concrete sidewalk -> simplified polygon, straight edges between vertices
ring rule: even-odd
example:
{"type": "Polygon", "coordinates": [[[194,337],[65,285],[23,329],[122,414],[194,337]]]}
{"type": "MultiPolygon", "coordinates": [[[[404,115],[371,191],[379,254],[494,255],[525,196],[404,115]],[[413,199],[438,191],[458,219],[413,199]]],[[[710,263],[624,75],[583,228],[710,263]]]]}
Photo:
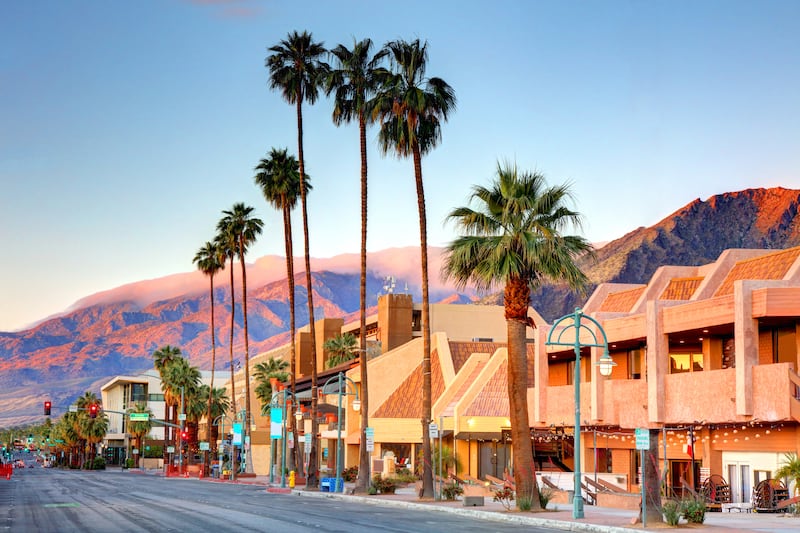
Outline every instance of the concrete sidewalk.
{"type": "MultiPolygon", "coordinates": [[[[635,511],[585,505],[584,510],[584,519],[572,519],[572,505],[551,503],[546,511],[539,513],[524,513],[516,511],[514,507],[507,511],[501,503],[485,498],[483,507],[464,507],[462,501],[439,501],[419,500],[413,487],[399,488],[394,495],[361,496],[349,494],[353,484],[345,484],[345,493],[331,493],[307,490],[302,487],[281,489],[278,483],[270,483],[261,477],[252,482],[265,485],[268,492],[284,492],[303,497],[328,498],[377,505],[381,505],[436,512],[449,512],[481,519],[571,531],[582,531],[616,533],[627,533],[644,529],[641,523],[630,524],[636,515],[635,511]]],[[[704,525],[689,526],[683,519],[677,529],[700,529],[705,532],[757,532],[794,533],[800,530],[800,515],[769,513],[728,513],[706,512],[704,525]]],[[[647,529],[672,529],[664,523],[648,524],[647,529]]]]}

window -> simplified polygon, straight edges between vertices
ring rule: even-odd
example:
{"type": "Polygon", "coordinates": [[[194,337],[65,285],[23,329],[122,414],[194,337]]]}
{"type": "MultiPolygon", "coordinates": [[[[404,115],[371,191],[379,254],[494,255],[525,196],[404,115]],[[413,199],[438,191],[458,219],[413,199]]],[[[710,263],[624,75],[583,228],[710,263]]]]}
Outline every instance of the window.
{"type": "Polygon", "coordinates": [[[628,359],[629,379],[641,379],[642,371],[642,350],[638,348],[634,349],[628,350],[628,359]]]}
{"type": "Polygon", "coordinates": [[[772,328],[772,341],[773,363],[794,362],[796,361],[797,352],[795,338],[795,330],[793,326],[788,327],[772,328]]]}
{"type": "Polygon", "coordinates": [[[131,400],[133,403],[140,402],[145,402],[147,398],[145,390],[145,385],[141,383],[135,383],[131,385],[131,400]]]}
{"type": "Polygon", "coordinates": [[[670,353],[670,374],[703,371],[703,354],[699,352],[687,352],[683,353],[670,353]]]}
{"type": "Polygon", "coordinates": [[[161,402],[165,401],[164,396],[164,394],[148,394],[147,397],[149,402],[161,402]]]}

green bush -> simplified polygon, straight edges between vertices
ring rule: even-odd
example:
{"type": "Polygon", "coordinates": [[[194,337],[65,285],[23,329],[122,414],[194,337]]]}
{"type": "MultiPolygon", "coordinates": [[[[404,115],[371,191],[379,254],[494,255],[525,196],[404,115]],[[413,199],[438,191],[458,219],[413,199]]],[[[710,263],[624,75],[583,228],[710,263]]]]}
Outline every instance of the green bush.
{"type": "Polygon", "coordinates": [[[375,475],[372,481],[371,487],[374,487],[377,492],[381,494],[394,494],[397,488],[397,484],[395,480],[391,478],[383,478],[379,475],[375,475]]]}
{"type": "Polygon", "coordinates": [[[539,497],[539,502],[542,509],[546,509],[549,502],[552,498],[554,492],[548,487],[539,487],[538,493],[539,497]]]}
{"type": "Polygon", "coordinates": [[[671,526],[677,526],[682,514],[682,505],[678,501],[674,500],[668,500],[663,503],[662,508],[666,522],[671,526]]]}
{"type": "Polygon", "coordinates": [[[442,485],[442,497],[446,500],[453,501],[451,500],[456,500],[457,496],[462,495],[464,491],[460,484],[454,482],[450,482],[442,485]]]}
{"type": "Polygon", "coordinates": [[[104,457],[95,457],[93,461],[88,459],[84,464],[83,468],[87,470],[104,470],[106,467],[106,463],[104,457]]]}
{"type": "Polygon", "coordinates": [[[136,466],[136,462],[133,458],[130,458],[126,459],[124,467],[127,468],[135,468],[136,466]]]}
{"type": "Polygon", "coordinates": [[[394,478],[401,483],[412,483],[418,480],[418,478],[410,469],[406,468],[400,468],[396,470],[394,478]]]}
{"type": "Polygon", "coordinates": [[[159,445],[150,445],[149,448],[144,450],[143,455],[144,458],[163,458],[163,447],[159,445]]]}
{"type": "Polygon", "coordinates": [[[702,499],[696,498],[684,500],[682,507],[683,507],[683,517],[690,523],[703,524],[706,510],[706,503],[702,499]]]}

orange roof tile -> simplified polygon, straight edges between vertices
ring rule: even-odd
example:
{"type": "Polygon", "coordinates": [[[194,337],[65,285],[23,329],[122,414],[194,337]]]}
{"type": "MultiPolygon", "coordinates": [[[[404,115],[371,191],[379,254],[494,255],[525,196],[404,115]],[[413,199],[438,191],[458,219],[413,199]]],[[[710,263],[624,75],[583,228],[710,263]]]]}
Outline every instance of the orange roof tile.
{"type": "Polygon", "coordinates": [[[478,394],[470,405],[465,409],[464,416],[492,416],[496,417],[509,416],[510,413],[508,395],[508,362],[504,361],[478,394]]]}
{"type": "MultiPolygon", "coordinates": [[[[422,361],[378,409],[373,416],[377,418],[421,418],[423,410],[421,390],[423,386],[422,361]]],[[[431,378],[432,400],[434,404],[444,391],[444,381],[439,358],[438,350],[433,350],[431,354],[431,378]]]]}
{"type": "Polygon", "coordinates": [[[733,266],[726,277],[715,292],[715,296],[729,295],[733,293],[734,282],[740,280],[782,280],[800,253],[800,247],[796,247],[745,260],[739,261],[733,266]]]}
{"type": "Polygon", "coordinates": [[[629,312],[644,291],[646,287],[640,287],[623,291],[608,294],[599,309],[600,312],[629,312]]]}
{"type": "Polygon", "coordinates": [[[505,347],[505,343],[487,342],[478,342],[448,341],[454,368],[456,375],[463,366],[468,358],[474,353],[486,353],[491,355],[499,348],[505,347]]]}
{"type": "Polygon", "coordinates": [[[672,278],[669,283],[662,292],[659,298],[661,300],[689,300],[704,279],[703,277],[688,277],[684,278],[672,278]]]}

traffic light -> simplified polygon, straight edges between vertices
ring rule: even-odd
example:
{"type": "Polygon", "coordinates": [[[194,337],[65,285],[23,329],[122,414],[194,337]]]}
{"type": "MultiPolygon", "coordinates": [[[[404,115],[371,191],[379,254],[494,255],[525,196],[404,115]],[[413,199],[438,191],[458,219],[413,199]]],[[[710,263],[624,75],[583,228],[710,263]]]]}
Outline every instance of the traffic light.
{"type": "Polygon", "coordinates": [[[49,416],[51,415],[51,402],[49,401],[45,401],[44,404],[44,415],[49,416]]]}
{"type": "Polygon", "coordinates": [[[91,404],[89,407],[89,417],[93,419],[97,417],[98,411],[98,405],[96,404],[91,404]]]}
{"type": "Polygon", "coordinates": [[[186,441],[188,441],[189,435],[187,430],[183,429],[180,434],[181,440],[186,441]]]}

